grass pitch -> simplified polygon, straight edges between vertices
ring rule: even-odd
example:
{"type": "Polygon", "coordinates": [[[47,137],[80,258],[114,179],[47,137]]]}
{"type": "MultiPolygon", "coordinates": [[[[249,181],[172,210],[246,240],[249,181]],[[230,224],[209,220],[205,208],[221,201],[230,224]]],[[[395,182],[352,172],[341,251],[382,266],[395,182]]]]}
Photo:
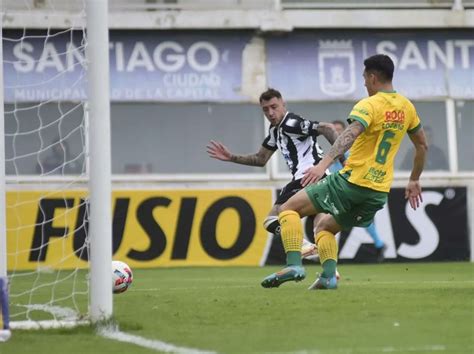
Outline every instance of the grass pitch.
{"type": "MultiPolygon", "coordinates": [[[[126,293],[114,296],[114,311],[121,330],[130,334],[179,346],[222,353],[362,353],[474,353],[474,263],[426,263],[418,264],[346,265],[338,267],[342,277],[337,291],[306,291],[320,266],[307,266],[307,279],[300,283],[287,283],[276,289],[264,289],[259,285],[263,277],[279,269],[274,267],[252,268],[183,268],[140,270],[134,270],[134,284],[126,293]]],[[[29,353],[157,353],[154,350],[106,339],[97,335],[91,326],[73,329],[38,331],[15,331],[11,340],[0,345],[0,354],[29,353]]]]}

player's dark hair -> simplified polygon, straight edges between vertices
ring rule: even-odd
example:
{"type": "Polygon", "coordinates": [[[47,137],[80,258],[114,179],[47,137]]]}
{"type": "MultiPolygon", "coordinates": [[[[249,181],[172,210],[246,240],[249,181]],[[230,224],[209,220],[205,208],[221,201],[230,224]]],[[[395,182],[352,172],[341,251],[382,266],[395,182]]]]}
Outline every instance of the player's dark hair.
{"type": "Polygon", "coordinates": [[[340,120],[335,120],[331,122],[333,123],[331,124],[338,124],[342,126],[344,129],[346,126],[345,122],[344,122],[340,120]]]}
{"type": "Polygon", "coordinates": [[[281,93],[279,91],[272,88],[268,88],[267,90],[260,95],[259,102],[262,103],[262,101],[267,101],[273,99],[271,98],[276,98],[281,99],[282,97],[281,93]]]}
{"type": "Polygon", "coordinates": [[[394,68],[394,64],[390,57],[386,55],[381,54],[377,54],[370,57],[364,60],[365,71],[373,73],[378,76],[379,80],[383,82],[388,82],[392,81],[393,77],[394,68]]]}

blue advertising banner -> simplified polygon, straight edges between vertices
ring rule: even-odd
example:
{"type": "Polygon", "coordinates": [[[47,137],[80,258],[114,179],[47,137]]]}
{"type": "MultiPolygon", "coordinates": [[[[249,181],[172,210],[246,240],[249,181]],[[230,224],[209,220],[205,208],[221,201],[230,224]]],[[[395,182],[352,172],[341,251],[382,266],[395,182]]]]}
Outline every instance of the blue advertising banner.
{"type": "Polygon", "coordinates": [[[367,95],[362,77],[363,61],[366,57],[376,54],[387,54],[394,60],[396,67],[394,78],[394,85],[397,90],[412,99],[424,99],[444,97],[467,99],[474,98],[474,35],[472,31],[424,31],[298,31],[282,36],[267,38],[267,75],[269,86],[281,89],[287,100],[350,100],[363,98],[367,95]]]}
{"type": "MultiPolygon", "coordinates": [[[[412,99],[424,99],[448,97],[464,99],[474,99],[474,36],[472,32],[460,30],[444,31],[340,31],[328,30],[324,31],[297,31],[282,36],[266,38],[267,78],[268,85],[282,90],[287,100],[355,100],[366,96],[362,75],[364,57],[383,52],[392,57],[396,65],[395,88],[412,99]]],[[[110,31],[110,63],[111,99],[115,101],[209,101],[230,102],[249,101],[248,97],[240,94],[242,79],[242,66],[256,63],[242,63],[242,54],[253,33],[244,31],[221,32],[211,31],[110,31]]],[[[4,30],[4,78],[6,102],[58,100],[81,100],[86,98],[85,42],[82,31],[34,31],[4,30]]]]}
{"type": "MultiPolygon", "coordinates": [[[[124,31],[110,31],[110,73],[111,99],[117,101],[240,101],[249,100],[239,94],[241,82],[242,62],[242,51],[251,37],[250,33],[240,31],[220,33],[216,32],[124,31]]],[[[82,32],[69,30],[56,32],[32,31],[27,32],[11,30],[4,30],[4,59],[5,101],[81,100],[86,97],[85,44],[82,32]]]]}

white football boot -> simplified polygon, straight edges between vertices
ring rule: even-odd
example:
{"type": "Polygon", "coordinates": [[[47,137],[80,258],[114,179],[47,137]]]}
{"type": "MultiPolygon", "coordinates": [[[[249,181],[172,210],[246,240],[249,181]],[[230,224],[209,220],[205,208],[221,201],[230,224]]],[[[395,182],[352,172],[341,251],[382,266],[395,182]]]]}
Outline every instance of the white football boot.
{"type": "Polygon", "coordinates": [[[318,261],[319,257],[317,250],[317,246],[313,243],[312,243],[305,238],[303,238],[303,241],[301,251],[301,255],[302,259],[305,259],[313,261],[318,261]]]}

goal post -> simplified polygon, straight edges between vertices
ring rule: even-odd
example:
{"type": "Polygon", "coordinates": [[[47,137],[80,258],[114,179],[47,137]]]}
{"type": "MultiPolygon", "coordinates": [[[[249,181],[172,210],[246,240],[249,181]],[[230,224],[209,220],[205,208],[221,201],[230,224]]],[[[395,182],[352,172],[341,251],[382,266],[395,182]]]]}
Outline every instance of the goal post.
{"type": "Polygon", "coordinates": [[[89,179],[90,201],[90,267],[91,271],[90,296],[91,301],[90,312],[91,320],[95,322],[105,320],[111,317],[113,309],[111,285],[112,239],[111,198],[111,155],[109,80],[109,46],[108,23],[108,0],[86,0],[86,13],[88,44],[86,51],[88,59],[88,80],[89,124],[89,158],[90,164],[89,179]]]}
{"type": "MultiPolygon", "coordinates": [[[[6,249],[7,245],[6,238],[6,190],[5,159],[5,135],[4,106],[3,61],[3,31],[0,29],[0,58],[2,59],[2,65],[0,65],[0,120],[1,118],[0,127],[0,161],[3,161],[0,164],[0,279],[4,279],[6,282],[7,272],[7,254],[6,249]]],[[[3,16],[0,16],[0,28],[3,29],[3,16]]]]}
{"type": "Polygon", "coordinates": [[[108,0],[85,0],[70,3],[71,27],[65,29],[57,19],[64,15],[45,2],[40,10],[18,2],[10,2],[17,20],[14,26],[0,22],[0,56],[2,63],[0,70],[0,156],[3,161],[0,165],[0,284],[8,284],[10,303],[10,318],[3,318],[0,311],[0,326],[6,322],[13,329],[70,327],[82,323],[100,323],[111,318],[113,313],[112,277],[111,271],[112,255],[111,135],[109,87],[109,57],[108,0]],[[18,7],[26,5],[32,19],[37,14],[43,25],[30,28],[29,22],[24,22],[18,7]],[[50,159],[54,152],[57,160],[50,159]]]}
{"type": "MultiPolygon", "coordinates": [[[[0,342],[8,340],[10,336],[9,321],[8,287],[7,268],[7,254],[6,249],[7,245],[6,240],[6,206],[5,161],[5,146],[4,111],[4,106],[3,67],[3,60],[0,66],[0,161],[4,161],[0,165],[0,342]]],[[[2,31],[0,30],[0,57],[3,59],[3,38],[2,31]]],[[[3,16],[0,16],[0,29],[2,29],[3,27],[3,16]]]]}

